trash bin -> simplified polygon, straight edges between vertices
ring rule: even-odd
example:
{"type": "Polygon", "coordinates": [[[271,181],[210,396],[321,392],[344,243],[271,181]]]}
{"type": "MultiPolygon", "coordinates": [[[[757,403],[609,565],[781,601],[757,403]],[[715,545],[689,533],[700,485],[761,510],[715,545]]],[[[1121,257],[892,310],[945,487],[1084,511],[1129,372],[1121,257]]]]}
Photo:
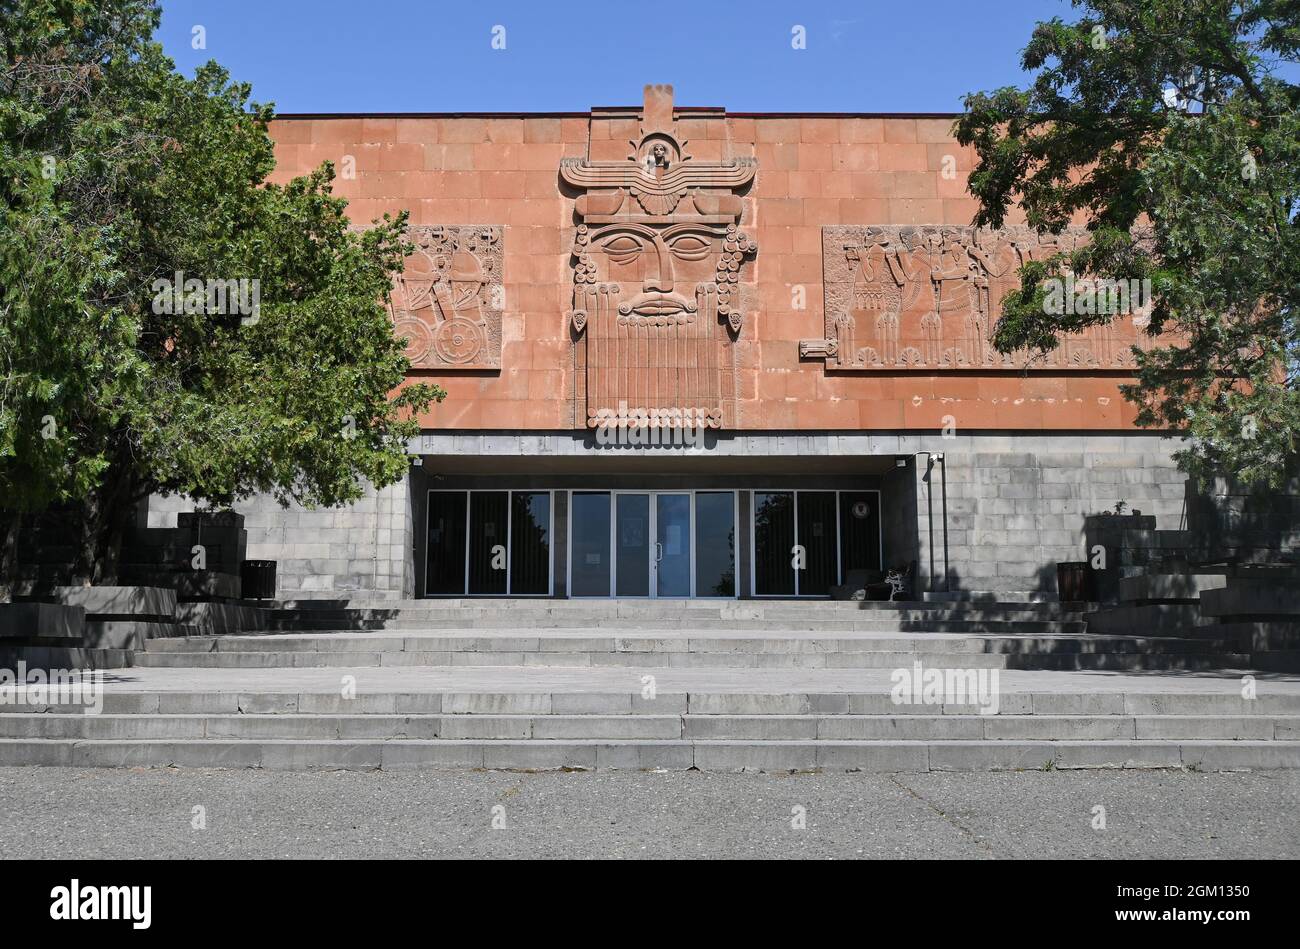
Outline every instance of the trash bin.
{"type": "Polygon", "coordinates": [[[242,598],[259,600],[274,599],[276,591],[276,561],[264,560],[243,560],[240,566],[242,598]]]}
{"type": "Polygon", "coordinates": [[[1081,562],[1058,562],[1057,568],[1058,599],[1063,602],[1095,602],[1097,598],[1095,576],[1088,561],[1081,562]]]}

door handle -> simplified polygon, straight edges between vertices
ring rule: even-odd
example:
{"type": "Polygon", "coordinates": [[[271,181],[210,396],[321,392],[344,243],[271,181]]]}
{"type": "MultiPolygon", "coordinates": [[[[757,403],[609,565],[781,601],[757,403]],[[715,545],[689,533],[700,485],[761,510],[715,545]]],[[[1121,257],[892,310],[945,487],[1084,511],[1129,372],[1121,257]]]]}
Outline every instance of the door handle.
{"type": "Polygon", "coordinates": [[[663,558],[663,546],[661,542],[656,542],[656,563],[661,562],[663,558]]]}

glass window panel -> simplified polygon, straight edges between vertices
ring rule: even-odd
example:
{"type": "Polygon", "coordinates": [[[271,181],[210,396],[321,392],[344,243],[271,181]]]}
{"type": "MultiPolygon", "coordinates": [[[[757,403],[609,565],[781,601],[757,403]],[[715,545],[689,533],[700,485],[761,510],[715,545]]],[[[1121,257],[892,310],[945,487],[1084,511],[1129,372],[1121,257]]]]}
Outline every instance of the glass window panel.
{"type": "Polygon", "coordinates": [[[695,497],[696,511],[696,595],[702,597],[731,597],[735,595],[735,513],[734,492],[698,492],[695,497]]]}
{"type": "Polygon", "coordinates": [[[616,499],[616,512],[615,535],[616,548],[617,596],[649,596],[650,533],[650,499],[648,494],[617,494],[616,499]]]}
{"type": "Polygon", "coordinates": [[[691,516],[691,498],[689,494],[656,494],[656,595],[662,597],[689,597],[691,593],[691,547],[690,538],[691,516]]]}
{"type": "Polygon", "coordinates": [[[508,491],[475,491],[470,493],[469,543],[469,594],[474,595],[505,594],[507,587],[508,517],[508,491]]]}
{"type": "Polygon", "coordinates": [[[881,570],[880,549],[880,525],[877,492],[842,492],[840,498],[840,519],[841,569],[847,583],[850,570],[881,570]]]}
{"type": "Polygon", "coordinates": [[[510,587],[513,595],[543,595],[549,593],[550,563],[550,492],[514,492],[511,497],[510,587]]]}
{"type": "Polygon", "coordinates": [[[799,491],[798,496],[798,542],[805,550],[805,568],[799,575],[798,593],[802,596],[829,596],[831,586],[837,583],[837,525],[835,492],[799,491]]]}
{"type": "Polygon", "coordinates": [[[426,595],[463,595],[465,591],[466,493],[462,492],[430,492],[428,504],[428,533],[426,551],[426,595]]]}
{"type": "Polygon", "coordinates": [[[611,525],[610,494],[606,492],[573,492],[570,515],[572,545],[571,552],[571,596],[597,596],[606,597],[610,595],[610,531],[611,525]]]}
{"type": "Polygon", "coordinates": [[[795,575],[792,565],[794,538],[794,492],[755,492],[754,499],[755,595],[793,595],[795,591],[795,575]]]}

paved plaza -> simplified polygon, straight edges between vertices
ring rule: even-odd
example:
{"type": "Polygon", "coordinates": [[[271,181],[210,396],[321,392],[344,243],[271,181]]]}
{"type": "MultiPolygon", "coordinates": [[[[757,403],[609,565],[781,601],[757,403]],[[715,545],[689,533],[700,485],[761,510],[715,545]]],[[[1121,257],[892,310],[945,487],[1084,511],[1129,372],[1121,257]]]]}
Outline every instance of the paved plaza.
{"type": "Polygon", "coordinates": [[[274,772],[251,770],[2,768],[0,772],[0,828],[7,857],[150,858],[759,858],[1008,859],[1029,858],[1300,858],[1300,771],[1207,775],[1176,771],[1100,771],[940,774],[724,774],[720,773],[431,771],[407,772],[274,772]]]}

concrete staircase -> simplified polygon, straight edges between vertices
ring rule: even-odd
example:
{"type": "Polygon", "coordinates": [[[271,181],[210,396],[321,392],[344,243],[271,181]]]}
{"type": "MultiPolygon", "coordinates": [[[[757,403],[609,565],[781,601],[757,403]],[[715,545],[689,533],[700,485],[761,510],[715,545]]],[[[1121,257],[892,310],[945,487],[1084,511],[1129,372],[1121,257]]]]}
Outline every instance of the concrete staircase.
{"type": "Polygon", "coordinates": [[[940,601],[921,603],[467,600],[346,604],[322,602],[280,604],[264,633],[150,639],[131,668],[107,683],[102,715],[67,706],[0,707],[0,765],[264,767],[268,768],[617,768],[918,771],[1103,767],[1300,768],[1300,678],[1260,678],[1257,698],[1243,698],[1242,674],[1219,642],[1177,636],[1086,633],[1079,612],[1052,602],[940,601]],[[895,697],[898,670],[912,671],[952,670],[992,688],[992,693],[895,697]]]}
{"type": "Polygon", "coordinates": [[[136,659],[139,664],[217,667],[311,666],[335,664],[331,651],[348,650],[358,666],[414,664],[536,665],[551,662],[561,652],[567,665],[895,668],[917,652],[933,654],[933,662],[990,668],[1146,670],[1243,669],[1248,664],[1231,636],[1195,636],[1173,622],[1138,633],[1128,627],[1112,631],[1090,627],[1080,605],[1038,600],[930,600],[919,602],[636,600],[517,600],[465,599],[342,604],[328,601],[299,601],[282,604],[270,614],[272,631],[327,631],[330,636],[192,638],[154,644],[136,659]],[[394,632],[403,636],[364,639],[338,637],[348,631],[394,632]]]}
{"type": "Polygon", "coordinates": [[[1165,669],[1203,667],[1208,659],[1204,642],[1175,638],[1027,632],[970,634],[844,630],[828,635],[767,629],[638,629],[619,636],[598,628],[454,629],[388,632],[288,633],[151,640],[146,652],[136,654],[136,666],[239,669],[284,667],[531,666],[666,668],[723,668],[894,669],[919,659],[936,666],[994,669],[1165,669]]]}
{"type": "Polygon", "coordinates": [[[102,716],[64,707],[0,714],[0,765],[255,767],[279,769],[332,768],[644,768],[737,770],[934,771],[1079,768],[1145,768],[1254,769],[1300,767],[1300,692],[1291,691],[1247,701],[1225,692],[1003,692],[999,714],[981,716],[975,706],[899,706],[883,688],[866,691],[757,693],[724,691],[657,692],[650,699],[638,678],[629,676],[622,691],[509,691],[482,687],[469,691],[388,691],[345,698],[336,692],[177,691],[109,693],[102,716]]]}
{"type": "Polygon", "coordinates": [[[736,629],[814,632],[835,630],[945,632],[1009,631],[1066,633],[1084,631],[1081,612],[1054,602],[938,602],[673,600],[564,600],[542,599],[503,600],[474,598],[462,599],[338,603],[324,600],[287,601],[271,611],[272,630],[320,630],[488,628],[495,629],[529,628],[736,629]]]}

